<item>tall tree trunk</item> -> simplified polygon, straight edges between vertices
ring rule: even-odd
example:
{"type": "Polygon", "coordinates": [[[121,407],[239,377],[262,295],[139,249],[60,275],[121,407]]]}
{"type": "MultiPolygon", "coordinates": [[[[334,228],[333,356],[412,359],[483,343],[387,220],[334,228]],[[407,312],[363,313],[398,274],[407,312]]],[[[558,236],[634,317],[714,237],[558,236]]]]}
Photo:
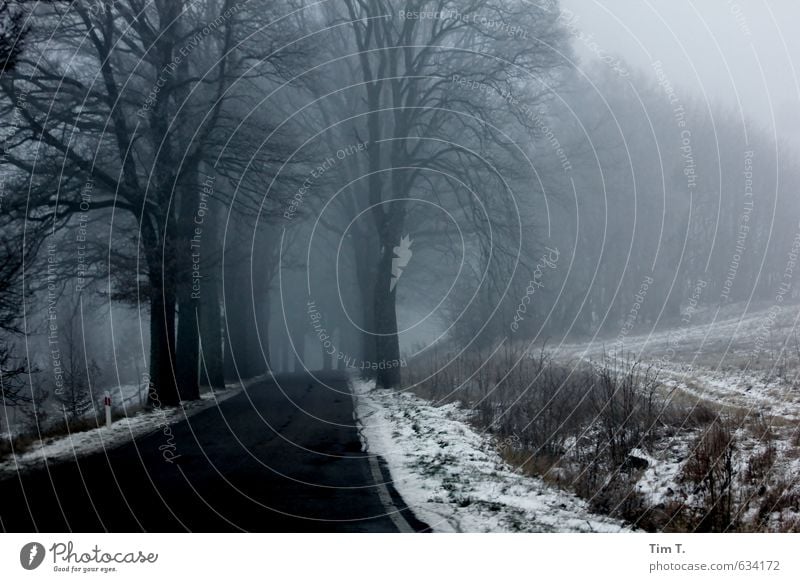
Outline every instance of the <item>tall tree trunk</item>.
{"type": "MultiPolygon", "coordinates": [[[[321,353],[322,359],[322,366],[323,370],[328,371],[332,370],[332,355],[328,353],[328,348],[326,348],[323,342],[320,342],[321,353]]],[[[331,337],[333,337],[333,333],[331,330],[331,337]]],[[[336,342],[333,344],[336,345],[336,342]]]]}
{"type": "Polygon", "coordinates": [[[227,336],[225,344],[225,375],[230,380],[252,377],[263,372],[263,360],[258,347],[257,322],[250,293],[249,260],[240,258],[225,273],[226,284],[225,289],[225,312],[227,336]]]}
{"type": "Polygon", "coordinates": [[[220,300],[221,246],[219,223],[224,207],[221,203],[209,197],[207,214],[202,218],[202,237],[203,259],[201,264],[203,268],[202,291],[199,298],[200,322],[200,372],[201,384],[206,384],[217,390],[225,389],[224,361],[222,315],[222,308],[220,300]]]}
{"type": "Polygon", "coordinates": [[[356,272],[356,281],[360,295],[362,310],[362,318],[360,326],[363,331],[359,332],[361,341],[360,350],[360,358],[365,362],[373,362],[376,358],[376,348],[375,331],[376,331],[374,302],[375,292],[376,266],[379,258],[376,252],[378,245],[377,237],[366,226],[354,239],[353,244],[356,272]]]}
{"type": "Polygon", "coordinates": [[[260,285],[255,286],[255,303],[254,310],[255,320],[254,322],[257,326],[258,334],[253,345],[254,354],[253,359],[254,373],[259,374],[263,373],[267,370],[271,370],[272,362],[270,351],[270,337],[269,333],[270,313],[269,287],[263,282],[263,278],[254,272],[254,277],[258,277],[262,280],[260,285]]]}
{"type": "Polygon", "coordinates": [[[383,246],[375,288],[374,307],[376,330],[375,342],[376,348],[376,357],[373,363],[377,368],[377,386],[384,388],[396,388],[400,386],[399,349],[399,343],[396,312],[396,290],[390,290],[392,270],[393,245],[386,242],[383,246]]]}
{"type": "Polygon", "coordinates": [[[304,372],[305,350],[305,332],[300,325],[291,329],[291,342],[294,347],[293,356],[293,372],[304,372]]]}
{"type": "MultiPolygon", "coordinates": [[[[178,390],[182,400],[197,400],[200,396],[199,387],[200,379],[199,370],[200,352],[199,309],[203,278],[208,275],[208,269],[211,241],[205,240],[204,224],[214,180],[214,176],[207,176],[201,185],[198,162],[191,162],[185,169],[183,176],[175,186],[178,194],[175,201],[177,217],[177,239],[178,315],[177,348],[178,359],[176,365],[178,390]]],[[[175,89],[175,98],[181,103],[185,103],[189,97],[187,78],[190,73],[188,59],[183,59],[174,74],[178,85],[175,89]]],[[[192,143],[190,128],[182,125],[177,128],[182,143],[192,143]]],[[[183,20],[176,20],[173,32],[180,37],[184,32],[183,20]]]]}
{"type": "Polygon", "coordinates": [[[148,402],[151,407],[176,406],[181,403],[175,379],[174,363],[176,359],[175,342],[175,310],[176,306],[174,281],[173,254],[169,252],[171,235],[174,231],[170,222],[162,216],[162,224],[170,225],[163,229],[166,240],[160,242],[158,235],[160,229],[148,220],[143,220],[141,226],[144,248],[147,254],[147,265],[150,290],[150,348],[148,402]]]}
{"type": "Polygon", "coordinates": [[[288,342],[282,333],[279,338],[280,342],[278,346],[279,358],[279,371],[285,373],[289,371],[289,353],[288,342]]]}
{"type": "Polygon", "coordinates": [[[200,398],[199,389],[200,380],[199,371],[199,346],[200,342],[199,325],[199,302],[197,298],[191,297],[191,287],[189,293],[181,291],[178,303],[177,359],[176,364],[176,373],[179,393],[182,400],[196,400],[200,398]]]}
{"type": "MultiPolygon", "coordinates": [[[[375,323],[377,331],[376,344],[377,386],[385,388],[396,388],[400,386],[401,379],[400,370],[400,356],[396,304],[396,287],[392,287],[391,283],[394,275],[392,265],[395,258],[395,246],[400,244],[400,237],[405,221],[405,207],[402,201],[408,193],[408,185],[397,170],[392,174],[391,183],[393,198],[379,222],[377,229],[381,248],[375,281],[374,310],[375,323]]],[[[404,159],[394,150],[392,156],[394,164],[398,160],[404,159]]],[[[400,146],[395,143],[393,150],[400,146]]]]}
{"type": "Polygon", "coordinates": [[[199,400],[199,310],[201,294],[206,291],[201,270],[205,268],[203,258],[207,256],[202,247],[203,234],[202,226],[193,224],[197,206],[195,190],[198,186],[192,183],[182,184],[178,213],[178,225],[179,235],[177,247],[178,266],[177,271],[178,326],[177,335],[177,356],[176,369],[179,394],[183,400],[199,400]]]}
{"type": "Polygon", "coordinates": [[[155,407],[170,406],[176,406],[180,404],[180,398],[175,380],[173,365],[176,359],[175,346],[175,303],[174,292],[170,290],[169,285],[163,287],[159,281],[151,282],[152,287],[150,303],[150,379],[151,385],[148,395],[150,404],[155,407]]]}
{"type": "Polygon", "coordinates": [[[223,351],[221,317],[221,310],[219,300],[219,284],[213,277],[205,282],[200,300],[200,349],[202,369],[201,376],[202,380],[216,390],[225,388],[223,360],[223,351]]]}

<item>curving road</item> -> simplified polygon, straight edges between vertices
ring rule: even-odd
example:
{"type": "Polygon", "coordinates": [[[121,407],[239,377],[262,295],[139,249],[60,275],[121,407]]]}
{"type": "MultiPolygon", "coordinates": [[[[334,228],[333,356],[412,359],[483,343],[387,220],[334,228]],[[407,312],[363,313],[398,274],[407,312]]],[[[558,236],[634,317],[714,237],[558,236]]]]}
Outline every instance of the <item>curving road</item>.
{"type": "Polygon", "coordinates": [[[21,532],[242,531],[273,532],[376,532],[425,531],[427,526],[414,518],[390,483],[382,462],[362,452],[346,377],[339,372],[316,373],[328,387],[304,374],[284,375],[252,385],[244,392],[171,426],[171,435],[159,430],[117,448],[0,481],[0,530],[21,532]]]}

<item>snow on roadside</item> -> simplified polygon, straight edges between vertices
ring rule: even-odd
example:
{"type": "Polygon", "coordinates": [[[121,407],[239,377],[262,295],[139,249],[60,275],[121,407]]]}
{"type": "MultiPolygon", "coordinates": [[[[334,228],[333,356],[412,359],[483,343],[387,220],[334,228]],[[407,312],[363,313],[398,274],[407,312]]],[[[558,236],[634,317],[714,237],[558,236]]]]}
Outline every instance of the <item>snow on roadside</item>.
{"type": "MultiPolygon", "coordinates": [[[[54,463],[69,461],[88,454],[115,448],[137,438],[181,421],[210,407],[215,406],[240,392],[243,384],[235,383],[226,386],[226,391],[217,393],[211,392],[202,393],[199,401],[183,402],[180,408],[158,408],[151,410],[142,410],[114,422],[111,427],[101,427],[64,436],[51,438],[36,442],[25,452],[0,462],[0,478],[4,478],[26,470],[42,466],[45,462],[54,463]]],[[[244,382],[245,387],[263,377],[244,382]]]]}
{"type": "Polygon", "coordinates": [[[478,433],[467,422],[468,414],[455,404],[437,407],[411,394],[375,389],[374,383],[353,379],[352,386],[356,412],[368,451],[386,460],[394,486],[415,514],[438,532],[614,532],[629,531],[621,521],[590,513],[585,503],[573,495],[548,486],[542,480],[525,476],[514,470],[499,457],[489,437],[478,433]]]}

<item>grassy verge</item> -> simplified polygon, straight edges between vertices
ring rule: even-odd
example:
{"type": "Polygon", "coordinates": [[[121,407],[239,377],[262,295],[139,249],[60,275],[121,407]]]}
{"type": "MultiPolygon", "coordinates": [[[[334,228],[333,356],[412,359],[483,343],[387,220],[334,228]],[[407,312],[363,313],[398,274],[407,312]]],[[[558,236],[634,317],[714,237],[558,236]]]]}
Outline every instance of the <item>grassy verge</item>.
{"type": "Polygon", "coordinates": [[[623,519],[647,531],[800,531],[800,488],[795,477],[800,468],[797,425],[765,418],[758,413],[691,397],[660,382],[657,370],[624,358],[605,358],[600,365],[556,363],[543,352],[532,355],[507,350],[493,354],[447,355],[430,356],[406,369],[405,385],[416,394],[438,403],[457,401],[472,412],[471,419],[478,428],[494,436],[501,455],[515,468],[582,496],[594,511],[623,519]]]}

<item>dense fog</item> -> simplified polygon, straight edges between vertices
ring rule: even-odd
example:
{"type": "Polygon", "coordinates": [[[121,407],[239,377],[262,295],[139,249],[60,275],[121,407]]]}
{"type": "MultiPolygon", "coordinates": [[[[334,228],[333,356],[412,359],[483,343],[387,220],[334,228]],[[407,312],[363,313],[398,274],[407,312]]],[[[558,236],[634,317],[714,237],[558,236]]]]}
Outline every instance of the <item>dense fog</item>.
{"type": "MultiPolygon", "coordinates": [[[[491,428],[497,420],[470,389],[494,389],[532,360],[544,366],[546,349],[587,342],[614,356],[641,358],[644,350],[627,340],[674,329],[679,336],[651,359],[668,368],[711,358],[702,347],[686,348],[682,332],[727,316],[765,312],[730,367],[795,366],[793,345],[774,338],[800,293],[796,283],[800,237],[798,77],[792,60],[800,48],[787,25],[799,15],[793,2],[654,2],[629,3],[507,0],[306,2],[302,0],[89,0],[74,2],[4,2],[0,17],[4,65],[0,77],[0,224],[0,360],[4,409],[0,431],[15,435],[62,419],[86,419],[107,391],[120,407],[169,407],[263,374],[350,370],[383,388],[416,390],[438,399],[459,398],[480,408],[491,428]]],[[[571,419],[554,416],[553,440],[527,443],[561,459],[572,421],[582,428],[584,393],[570,400],[571,419]]],[[[496,400],[497,410],[511,409],[528,391],[496,400]]],[[[524,418],[501,425],[500,436],[520,433],[524,418]]],[[[627,444],[609,463],[624,463],[633,445],[627,444]]],[[[521,372],[515,390],[537,381],[521,372]]]]}

